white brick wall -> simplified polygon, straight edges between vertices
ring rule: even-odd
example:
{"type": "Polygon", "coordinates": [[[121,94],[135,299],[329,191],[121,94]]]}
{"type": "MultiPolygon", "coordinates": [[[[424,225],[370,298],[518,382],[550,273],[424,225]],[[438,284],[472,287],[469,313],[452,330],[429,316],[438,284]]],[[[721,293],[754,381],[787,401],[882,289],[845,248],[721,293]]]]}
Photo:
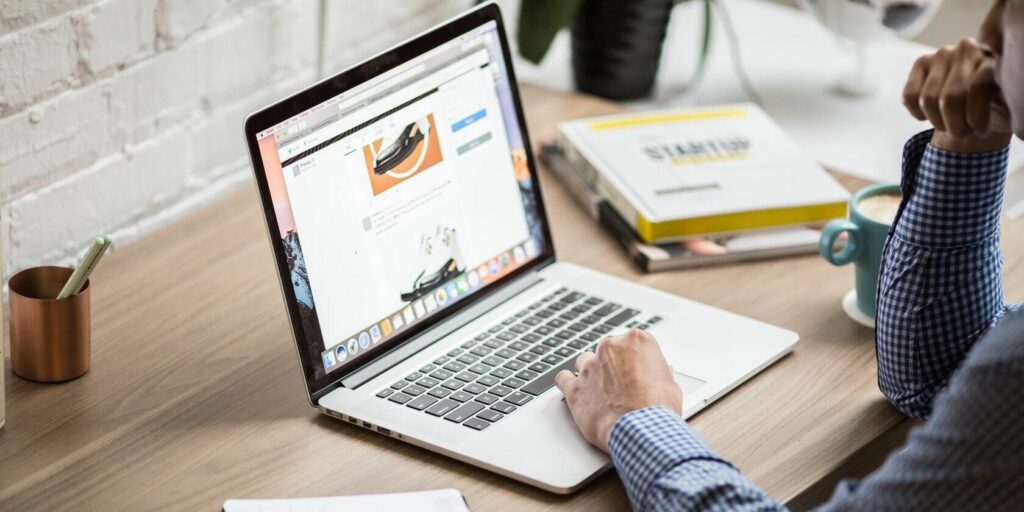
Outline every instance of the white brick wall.
{"type": "Polygon", "coordinates": [[[31,265],[72,262],[92,237],[112,232],[122,245],[248,181],[250,170],[241,130],[245,114],[317,79],[320,67],[330,73],[458,13],[473,2],[465,0],[0,0],[0,236],[4,240],[7,275],[31,265]],[[321,8],[325,11],[323,43],[320,39],[321,8]]]}

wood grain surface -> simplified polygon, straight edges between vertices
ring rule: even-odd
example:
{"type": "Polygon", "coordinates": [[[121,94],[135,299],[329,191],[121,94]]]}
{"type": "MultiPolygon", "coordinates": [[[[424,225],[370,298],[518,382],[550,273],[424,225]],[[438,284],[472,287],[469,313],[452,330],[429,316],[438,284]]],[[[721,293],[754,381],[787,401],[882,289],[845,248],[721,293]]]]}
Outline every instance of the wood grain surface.
{"type": "MultiPolygon", "coordinates": [[[[289,497],[393,492],[449,487],[461,489],[474,510],[625,510],[629,502],[614,472],[609,472],[571,497],[556,496],[318,414],[306,401],[254,187],[248,187],[231,197],[108,256],[93,278],[93,356],[91,372],[73,382],[56,385],[33,384],[7,373],[7,426],[0,431],[0,510],[218,510],[224,499],[240,497],[289,497]]],[[[877,390],[872,332],[847,320],[838,303],[853,283],[852,268],[835,268],[816,256],[650,275],[640,274],[613,240],[582,212],[545,170],[541,176],[559,257],[794,330],[803,337],[796,351],[695,417],[691,423],[711,445],[779,500],[792,500],[904,421],[877,390]]],[[[534,143],[553,135],[557,121],[618,110],[618,106],[589,98],[530,89],[524,93],[534,143]]],[[[1024,288],[1024,248],[1020,221],[1005,226],[1007,289],[1016,300],[1024,288]]]]}

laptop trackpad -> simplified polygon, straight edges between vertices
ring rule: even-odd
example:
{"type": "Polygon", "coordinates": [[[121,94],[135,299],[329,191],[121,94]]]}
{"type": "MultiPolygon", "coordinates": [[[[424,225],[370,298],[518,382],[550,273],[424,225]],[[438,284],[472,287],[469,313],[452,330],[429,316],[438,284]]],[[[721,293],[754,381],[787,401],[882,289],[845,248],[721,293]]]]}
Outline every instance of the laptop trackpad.
{"type": "Polygon", "coordinates": [[[707,382],[697,378],[681,373],[677,371],[673,371],[674,378],[681,389],[684,397],[693,395],[698,390],[704,386],[707,382]]]}

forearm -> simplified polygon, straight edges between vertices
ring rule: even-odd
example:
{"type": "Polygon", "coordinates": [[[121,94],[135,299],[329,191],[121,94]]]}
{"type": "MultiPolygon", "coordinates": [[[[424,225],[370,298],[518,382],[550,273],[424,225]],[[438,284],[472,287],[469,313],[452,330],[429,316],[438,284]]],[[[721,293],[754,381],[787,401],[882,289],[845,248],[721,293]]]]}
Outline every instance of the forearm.
{"type": "Polygon", "coordinates": [[[942,151],[928,145],[931,134],[925,131],[907,144],[902,185],[904,201],[884,251],[878,288],[877,343],[880,389],[903,413],[917,417],[928,416],[934,395],[945,386],[950,376],[976,341],[1005,311],[1000,274],[1002,260],[999,250],[999,216],[1005,182],[1007,150],[974,155],[965,155],[942,151]]]}
{"type": "Polygon", "coordinates": [[[635,510],[743,510],[747,509],[768,510],[784,510],[784,507],[750,482],[733,466],[719,457],[673,412],[662,408],[651,408],[631,412],[618,421],[612,431],[609,446],[613,461],[626,488],[635,510]]]}

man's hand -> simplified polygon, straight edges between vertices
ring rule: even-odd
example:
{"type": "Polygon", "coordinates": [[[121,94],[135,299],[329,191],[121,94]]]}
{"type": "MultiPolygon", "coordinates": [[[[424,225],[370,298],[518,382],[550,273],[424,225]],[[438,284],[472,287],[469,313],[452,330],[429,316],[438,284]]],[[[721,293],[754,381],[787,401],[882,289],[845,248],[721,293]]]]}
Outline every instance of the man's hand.
{"type": "Polygon", "coordinates": [[[617,420],[629,412],[644,408],[662,406],[681,414],[682,402],[682,393],[675,381],[672,372],[653,337],[641,330],[632,330],[624,335],[608,338],[601,342],[596,353],[584,352],[576,360],[577,375],[566,370],[556,375],[556,384],[564,395],[574,419],[586,439],[600,449],[607,452],[610,433],[617,420]]]}
{"type": "Polygon", "coordinates": [[[947,46],[917,60],[904,89],[903,100],[905,106],[916,119],[930,121],[936,130],[932,143],[940,149],[964,153],[979,153],[999,150],[1008,146],[1011,135],[1009,112],[996,79],[998,63],[994,53],[987,47],[972,39],[965,39],[955,47],[947,46]]]}

